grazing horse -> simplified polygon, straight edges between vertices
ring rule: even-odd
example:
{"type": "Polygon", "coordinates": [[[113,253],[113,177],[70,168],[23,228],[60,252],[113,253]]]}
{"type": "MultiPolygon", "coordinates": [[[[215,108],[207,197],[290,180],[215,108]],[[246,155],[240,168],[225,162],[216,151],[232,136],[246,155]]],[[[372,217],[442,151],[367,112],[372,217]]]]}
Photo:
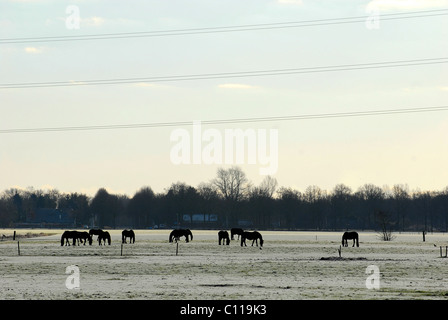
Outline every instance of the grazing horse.
{"type": "Polygon", "coordinates": [[[89,233],[91,236],[95,235],[99,236],[102,231],[101,229],[91,229],[90,228],[89,233]]]}
{"type": "Polygon", "coordinates": [[[356,246],[359,247],[359,237],[357,232],[344,232],[343,236],[342,237],[342,244],[344,247],[348,247],[348,240],[353,240],[353,244],[352,247],[354,247],[356,242],[356,246]]]}
{"type": "Polygon", "coordinates": [[[219,244],[220,246],[221,244],[221,239],[222,241],[223,246],[224,244],[229,245],[230,243],[229,233],[226,231],[221,230],[221,231],[218,232],[219,244]],[[226,243],[224,243],[224,240],[226,240],[226,243]]]}
{"type": "Polygon", "coordinates": [[[62,234],[61,239],[61,246],[64,246],[64,243],[66,246],[70,246],[70,244],[69,239],[73,239],[73,245],[76,245],[76,241],[78,236],[77,233],[77,231],[66,231],[62,234]]]}
{"type": "Polygon", "coordinates": [[[111,245],[111,237],[108,231],[99,230],[100,232],[98,234],[98,240],[100,247],[103,240],[104,244],[105,246],[106,244],[106,240],[107,240],[109,245],[111,245]]]}
{"type": "Polygon", "coordinates": [[[238,241],[240,237],[240,235],[242,235],[243,234],[244,230],[240,228],[231,228],[231,240],[234,240],[234,236],[235,234],[238,235],[238,241]]]}
{"type": "Polygon", "coordinates": [[[92,236],[87,232],[83,232],[73,231],[76,233],[78,241],[78,246],[80,241],[82,243],[85,245],[88,240],[90,246],[91,244],[92,246],[92,236]]]}
{"type": "Polygon", "coordinates": [[[126,238],[130,237],[130,243],[135,243],[135,234],[133,230],[123,230],[122,233],[122,243],[126,243],[126,238]]]}
{"type": "Polygon", "coordinates": [[[179,241],[180,237],[185,236],[186,240],[186,242],[189,242],[189,237],[190,235],[190,240],[193,240],[193,236],[192,232],[188,229],[174,229],[170,234],[169,238],[169,242],[173,242],[173,238],[174,239],[177,241],[179,241]]]}
{"type": "Polygon", "coordinates": [[[246,239],[251,240],[252,240],[252,247],[254,243],[255,242],[258,247],[258,240],[260,240],[260,250],[263,245],[263,239],[261,235],[258,231],[248,232],[247,233],[246,231],[242,233],[241,238],[241,246],[246,246],[246,239]]]}

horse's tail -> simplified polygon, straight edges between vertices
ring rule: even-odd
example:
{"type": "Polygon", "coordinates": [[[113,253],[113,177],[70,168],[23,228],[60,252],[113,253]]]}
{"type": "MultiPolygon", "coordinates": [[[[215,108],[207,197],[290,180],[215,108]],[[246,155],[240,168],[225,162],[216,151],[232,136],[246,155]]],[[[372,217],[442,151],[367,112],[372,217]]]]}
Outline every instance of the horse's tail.
{"type": "Polygon", "coordinates": [[[359,247],[359,236],[360,235],[356,234],[356,246],[359,247]]]}
{"type": "Polygon", "coordinates": [[[169,236],[169,242],[173,242],[173,231],[172,231],[169,236]]]}
{"type": "Polygon", "coordinates": [[[64,244],[65,238],[65,232],[64,232],[61,237],[61,246],[65,245],[64,244]]]}
{"type": "Polygon", "coordinates": [[[111,237],[109,233],[107,233],[107,236],[108,244],[111,245],[111,237]]]}
{"type": "Polygon", "coordinates": [[[193,235],[191,231],[191,230],[188,229],[188,232],[190,236],[190,240],[193,240],[193,235]]]}

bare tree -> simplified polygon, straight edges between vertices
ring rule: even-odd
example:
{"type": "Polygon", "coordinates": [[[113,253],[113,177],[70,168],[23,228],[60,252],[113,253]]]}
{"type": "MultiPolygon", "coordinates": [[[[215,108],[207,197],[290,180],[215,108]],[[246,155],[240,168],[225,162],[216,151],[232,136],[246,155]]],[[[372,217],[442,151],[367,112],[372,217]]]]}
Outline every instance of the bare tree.
{"type": "Polygon", "coordinates": [[[390,213],[382,211],[378,211],[376,215],[376,219],[380,229],[379,234],[380,232],[379,238],[384,241],[390,241],[394,239],[395,237],[392,232],[392,229],[394,224],[391,217],[392,217],[390,213]]]}
{"type": "Polygon", "coordinates": [[[212,183],[216,188],[225,201],[225,206],[226,206],[224,215],[226,227],[231,223],[236,223],[237,219],[236,214],[238,205],[243,199],[247,197],[250,186],[249,181],[243,171],[238,167],[232,167],[226,170],[222,168],[218,169],[216,178],[212,180],[212,183]]]}
{"type": "Polygon", "coordinates": [[[218,169],[217,176],[212,182],[212,183],[218,190],[225,200],[234,201],[239,201],[243,199],[247,194],[249,190],[249,182],[247,178],[245,173],[238,167],[232,167],[226,170],[222,168],[218,169]]]}

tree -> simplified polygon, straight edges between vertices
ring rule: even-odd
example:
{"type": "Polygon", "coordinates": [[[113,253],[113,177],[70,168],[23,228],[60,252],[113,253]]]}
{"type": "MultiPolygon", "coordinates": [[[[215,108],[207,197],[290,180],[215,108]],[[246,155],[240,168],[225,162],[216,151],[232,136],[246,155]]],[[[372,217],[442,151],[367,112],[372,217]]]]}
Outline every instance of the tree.
{"type": "Polygon", "coordinates": [[[182,182],[173,183],[167,193],[167,197],[170,214],[170,220],[174,220],[178,222],[183,219],[184,214],[190,215],[190,221],[192,221],[193,214],[198,212],[199,204],[199,195],[197,191],[194,187],[188,185],[182,182]]]}
{"type": "Polygon", "coordinates": [[[308,210],[308,215],[302,222],[302,227],[314,227],[318,229],[325,228],[327,224],[326,218],[324,212],[325,203],[327,200],[327,196],[326,192],[317,186],[312,185],[307,187],[303,195],[303,199],[305,203],[308,210]]]}
{"type": "Polygon", "coordinates": [[[410,197],[407,186],[397,184],[393,186],[392,193],[392,197],[394,202],[394,206],[397,216],[398,229],[400,230],[404,230],[405,224],[405,213],[408,207],[408,202],[410,197]],[[401,223],[400,225],[400,221],[401,219],[401,223]]]}
{"type": "Polygon", "coordinates": [[[249,187],[249,182],[244,172],[238,167],[232,167],[226,170],[221,168],[217,172],[217,176],[212,182],[212,183],[226,200],[236,202],[241,200],[248,195],[249,187]]]}
{"type": "Polygon", "coordinates": [[[352,194],[351,188],[343,184],[337,184],[334,189],[331,196],[331,201],[333,222],[333,226],[337,228],[341,227],[346,228],[351,228],[351,225],[354,221],[354,217],[351,216],[349,210],[351,198],[351,192],[352,194]]]}
{"type": "Polygon", "coordinates": [[[73,212],[76,218],[76,222],[79,224],[92,225],[92,218],[89,203],[89,199],[87,195],[75,193],[71,193],[69,194],[61,194],[58,199],[57,203],[58,209],[68,210],[73,212]]]}
{"type": "Polygon", "coordinates": [[[219,217],[220,211],[220,203],[221,199],[220,198],[217,190],[215,186],[211,183],[200,183],[197,189],[200,199],[199,198],[200,203],[199,204],[200,208],[203,213],[205,219],[205,215],[217,214],[219,217]]]}
{"type": "Polygon", "coordinates": [[[254,220],[255,224],[261,227],[269,227],[271,224],[271,218],[274,207],[273,195],[276,189],[277,185],[277,180],[270,176],[266,176],[258,187],[249,188],[249,198],[248,196],[249,206],[248,211],[252,212],[251,217],[254,220]]]}
{"type": "Polygon", "coordinates": [[[279,218],[281,222],[281,226],[292,228],[297,226],[298,218],[300,211],[301,204],[302,200],[302,196],[300,192],[291,188],[281,187],[278,191],[278,199],[277,204],[279,218]]]}
{"type": "Polygon", "coordinates": [[[92,200],[90,205],[92,212],[96,217],[98,226],[102,227],[106,226],[110,226],[115,227],[116,223],[116,219],[119,211],[119,204],[118,197],[114,195],[109,194],[106,189],[100,188],[92,200]]]}
{"type": "Polygon", "coordinates": [[[383,211],[378,211],[376,214],[376,220],[380,228],[380,239],[384,241],[390,241],[394,239],[396,237],[394,237],[392,232],[393,226],[394,224],[392,220],[392,216],[390,213],[383,211]]]}
{"type": "Polygon", "coordinates": [[[217,172],[217,177],[211,181],[225,201],[226,206],[224,215],[226,227],[237,222],[237,216],[238,204],[247,197],[250,185],[245,173],[238,167],[234,166],[226,170],[221,168],[217,172]]]}
{"type": "Polygon", "coordinates": [[[130,200],[127,209],[128,216],[131,220],[132,225],[138,228],[146,227],[154,223],[151,220],[151,214],[153,209],[154,203],[155,195],[153,191],[150,187],[143,187],[138,191],[134,195],[130,200]]]}
{"type": "Polygon", "coordinates": [[[356,194],[357,198],[362,201],[362,207],[365,208],[365,217],[366,217],[364,225],[368,228],[372,226],[371,222],[375,219],[375,213],[379,211],[385,198],[385,192],[379,187],[372,184],[365,184],[359,188],[356,194]]]}

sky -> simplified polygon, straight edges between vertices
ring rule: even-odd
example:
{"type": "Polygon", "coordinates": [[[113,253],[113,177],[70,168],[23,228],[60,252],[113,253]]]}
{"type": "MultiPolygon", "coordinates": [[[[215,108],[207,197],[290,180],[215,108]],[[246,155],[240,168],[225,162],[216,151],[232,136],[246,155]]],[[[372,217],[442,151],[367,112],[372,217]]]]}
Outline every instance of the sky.
{"type": "Polygon", "coordinates": [[[2,0],[0,7],[0,191],[12,188],[56,189],[62,192],[77,192],[94,195],[99,188],[131,196],[142,187],[149,186],[156,192],[164,192],[173,183],[182,182],[195,187],[216,177],[217,168],[240,167],[255,186],[265,178],[262,168],[277,179],[278,185],[303,191],[311,184],[330,191],[341,182],[355,191],[368,182],[381,187],[404,183],[412,190],[441,190],[448,186],[448,111],[441,111],[344,117],[294,118],[300,116],[448,106],[448,63],[412,64],[407,66],[333,70],[315,68],[441,58],[448,58],[448,20],[446,11],[430,11],[448,9],[448,0],[373,0],[369,1],[351,0],[195,0],[105,1],[2,0]],[[259,74],[247,72],[310,68],[315,72],[259,74]],[[128,83],[85,85],[89,80],[140,79],[128,83]],[[228,132],[248,134],[252,140],[237,137],[233,146],[225,142],[228,132]],[[245,156],[241,164],[235,157],[237,142],[246,142],[245,156]],[[389,20],[392,14],[409,14],[417,11],[428,11],[424,16],[389,20]],[[334,23],[337,19],[359,17],[358,22],[334,23]],[[9,84],[39,83],[33,87],[4,87],[9,84]],[[294,26],[284,24],[314,20],[314,25],[294,26]],[[96,35],[96,39],[72,40],[68,37],[96,35]],[[269,121],[217,121],[256,118],[269,121]],[[44,37],[59,37],[59,41],[36,41],[44,37]],[[41,85],[52,82],[70,83],[63,86],[41,85]],[[194,79],[174,78],[187,75],[202,75],[194,79]],[[122,34],[114,39],[105,39],[105,34],[122,34]],[[144,32],[154,32],[153,36],[134,36],[144,32]],[[41,128],[62,128],[55,131],[45,131],[41,128]],[[177,30],[174,35],[163,34],[170,30],[177,30]],[[288,117],[274,122],[272,117],[288,117]],[[73,126],[87,130],[70,130],[73,126]],[[130,125],[123,129],[114,125],[130,125]],[[15,129],[31,129],[26,133],[15,129]],[[107,126],[100,130],[93,126],[107,126]],[[142,127],[136,124],[154,124],[142,127]]]}

